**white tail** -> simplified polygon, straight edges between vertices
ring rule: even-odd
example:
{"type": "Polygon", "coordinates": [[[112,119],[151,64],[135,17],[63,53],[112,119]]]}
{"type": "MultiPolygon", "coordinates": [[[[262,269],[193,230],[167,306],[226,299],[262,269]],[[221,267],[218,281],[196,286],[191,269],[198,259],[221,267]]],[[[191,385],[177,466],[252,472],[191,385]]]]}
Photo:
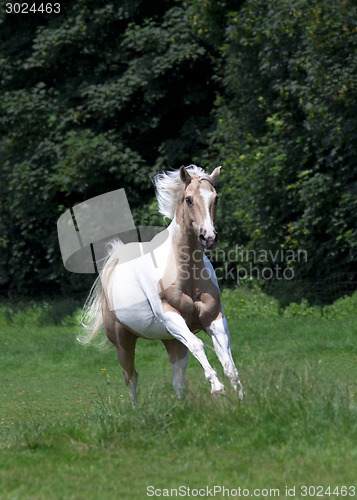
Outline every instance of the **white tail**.
{"type": "Polygon", "coordinates": [[[103,324],[101,300],[102,296],[102,286],[100,276],[98,276],[93,285],[83,307],[82,317],[80,322],[83,328],[81,333],[76,339],[82,344],[89,344],[94,340],[103,328],[103,324]]]}
{"type": "MultiPolygon", "coordinates": [[[[102,304],[102,297],[103,289],[101,279],[101,274],[96,279],[91,289],[83,307],[82,316],[80,321],[82,328],[82,332],[78,335],[77,340],[83,345],[91,343],[103,329],[102,304]]],[[[110,262],[114,257],[115,252],[118,246],[122,246],[123,242],[118,238],[114,238],[107,246],[108,251],[108,255],[106,259],[106,264],[110,262]]],[[[96,344],[99,347],[103,347],[108,344],[109,340],[105,337],[100,343],[96,344]]]]}

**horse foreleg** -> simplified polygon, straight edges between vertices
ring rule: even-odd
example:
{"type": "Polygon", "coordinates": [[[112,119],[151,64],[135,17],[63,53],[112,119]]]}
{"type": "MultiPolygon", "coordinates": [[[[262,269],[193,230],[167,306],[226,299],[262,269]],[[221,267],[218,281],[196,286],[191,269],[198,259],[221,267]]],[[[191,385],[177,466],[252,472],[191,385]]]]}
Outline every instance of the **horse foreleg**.
{"type": "Polygon", "coordinates": [[[234,363],[231,351],[230,342],[230,335],[226,318],[225,316],[221,316],[210,324],[206,329],[206,331],[211,337],[216,354],[223,368],[224,374],[229,380],[234,389],[238,391],[240,399],[243,399],[244,394],[238,371],[234,363]]]}
{"type": "Polygon", "coordinates": [[[189,354],[186,346],[176,339],[170,340],[162,340],[163,343],[167,351],[171,365],[172,373],[172,383],[174,390],[176,394],[179,398],[183,395],[185,388],[185,372],[187,367],[189,354]]]}
{"type": "Polygon", "coordinates": [[[163,317],[167,330],[174,338],[182,343],[194,356],[200,363],[204,370],[205,378],[211,383],[211,392],[212,394],[224,391],[224,386],[219,380],[217,374],[209,363],[204,350],[204,343],[190,331],[184,319],[178,312],[169,311],[164,313],[163,317]]]}

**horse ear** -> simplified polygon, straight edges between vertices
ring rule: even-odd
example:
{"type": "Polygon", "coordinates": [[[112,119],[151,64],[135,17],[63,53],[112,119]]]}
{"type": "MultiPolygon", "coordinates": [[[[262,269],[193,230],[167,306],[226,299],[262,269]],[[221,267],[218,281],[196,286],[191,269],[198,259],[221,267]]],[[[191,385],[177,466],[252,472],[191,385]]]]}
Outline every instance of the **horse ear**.
{"type": "Polygon", "coordinates": [[[184,165],[183,164],[180,168],[180,178],[183,183],[187,186],[191,181],[192,179],[190,175],[186,169],[184,165]]]}
{"type": "Polygon", "coordinates": [[[210,176],[210,177],[213,183],[215,181],[220,174],[220,171],[222,167],[220,166],[216,168],[215,168],[211,175],[210,176]]]}

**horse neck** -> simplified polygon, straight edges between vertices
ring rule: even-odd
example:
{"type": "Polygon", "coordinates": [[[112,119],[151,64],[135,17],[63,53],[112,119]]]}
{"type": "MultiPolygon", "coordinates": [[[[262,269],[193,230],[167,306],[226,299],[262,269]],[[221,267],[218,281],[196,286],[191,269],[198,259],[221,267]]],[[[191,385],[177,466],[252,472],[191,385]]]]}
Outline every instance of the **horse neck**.
{"type": "Polygon", "coordinates": [[[203,250],[197,239],[197,236],[191,233],[190,232],[182,221],[178,223],[175,216],[168,228],[170,232],[171,236],[172,248],[175,256],[176,264],[181,268],[188,268],[197,267],[203,265],[203,250]]]}

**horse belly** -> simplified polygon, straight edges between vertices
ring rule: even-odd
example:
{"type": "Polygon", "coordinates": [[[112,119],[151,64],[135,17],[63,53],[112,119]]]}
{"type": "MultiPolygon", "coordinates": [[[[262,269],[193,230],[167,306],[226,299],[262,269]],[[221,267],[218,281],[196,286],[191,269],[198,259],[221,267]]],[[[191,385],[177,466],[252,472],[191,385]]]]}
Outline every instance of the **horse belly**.
{"type": "MultiPolygon", "coordinates": [[[[160,319],[161,315],[161,301],[157,292],[153,286],[146,286],[139,277],[144,275],[140,273],[141,262],[137,259],[135,269],[131,262],[125,263],[117,266],[112,288],[113,304],[116,316],[119,322],[140,336],[150,339],[168,339],[172,337],[167,331],[165,326],[160,319]]],[[[146,274],[149,268],[146,266],[146,274]]]]}
{"type": "Polygon", "coordinates": [[[156,317],[153,314],[149,303],[136,304],[136,307],[131,310],[130,308],[122,309],[119,308],[115,310],[116,317],[122,325],[126,327],[139,336],[148,339],[156,340],[161,339],[169,339],[173,337],[168,333],[164,324],[156,317]]]}

